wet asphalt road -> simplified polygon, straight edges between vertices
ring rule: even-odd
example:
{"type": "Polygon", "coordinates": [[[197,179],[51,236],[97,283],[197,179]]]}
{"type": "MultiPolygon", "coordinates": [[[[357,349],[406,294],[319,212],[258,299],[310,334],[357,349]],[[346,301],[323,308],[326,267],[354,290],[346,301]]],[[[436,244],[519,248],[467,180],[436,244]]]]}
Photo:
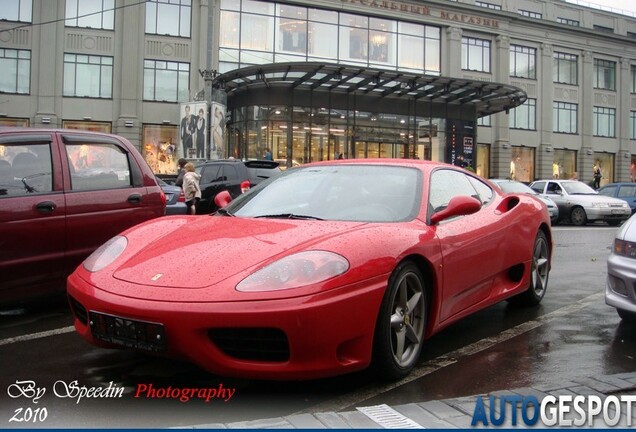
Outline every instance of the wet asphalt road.
{"type": "Polygon", "coordinates": [[[72,319],[63,299],[0,312],[0,428],[36,427],[167,427],[230,422],[282,416],[302,412],[337,411],[384,403],[391,405],[470,395],[505,389],[567,381],[569,379],[636,371],[636,327],[623,324],[614,310],[604,304],[603,295],[606,272],[606,260],[616,229],[600,225],[581,228],[559,227],[553,231],[555,239],[554,257],[548,293],[539,308],[524,309],[501,303],[457,323],[427,341],[418,367],[411,376],[399,383],[382,383],[366,372],[336,378],[302,383],[268,382],[229,379],[213,376],[189,364],[154,358],[132,352],[100,349],[90,346],[71,331],[72,319]],[[137,387],[151,384],[156,388],[188,388],[193,387],[223,389],[227,400],[231,389],[236,392],[226,401],[214,397],[208,403],[193,399],[187,402],[175,400],[134,398],[137,387]],[[77,400],[55,396],[76,380],[80,387],[108,386],[110,382],[124,393],[122,398],[77,400]],[[16,381],[29,381],[46,391],[36,404],[24,396],[14,398],[16,381]],[[24,336],[51,330],[53,335],[25,341],[24,336]],[[11,421],[27,416],[32,418],[30,423],[11,421]]]}

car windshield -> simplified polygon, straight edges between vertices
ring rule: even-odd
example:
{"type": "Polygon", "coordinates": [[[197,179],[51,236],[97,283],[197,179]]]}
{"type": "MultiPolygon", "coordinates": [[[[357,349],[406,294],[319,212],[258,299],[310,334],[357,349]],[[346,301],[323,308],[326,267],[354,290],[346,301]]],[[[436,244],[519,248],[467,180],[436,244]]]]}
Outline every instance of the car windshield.
{"type": "Polygon", "coordinates": [[[415,217],[419,209],[422,187],[421,173],[418,169],[395,166],[357,165],[338,164],[332,165],[298,167],[266,181],[236,199],[225,209],[232,215],[242,217],[283,218],[372,222],[393,222],[409,220],[415,217]]]}
{"type": "Polygon", "coordinates": [[[567,193],[573,195],[590,194],[594,195],[598,193],[592,188],[586,184],[582,182],[578,181],[573,181],[569,182],[562,182],[563,187],[567,193]]]}
{"type": "Polygon", "coordinates": [[[509,193],[526,193],[534,195],[537,195],[537,192],[532,189],[528,186],[520,182],[514,181],[501,181],[496,183],[504,192],[509,193]]]}

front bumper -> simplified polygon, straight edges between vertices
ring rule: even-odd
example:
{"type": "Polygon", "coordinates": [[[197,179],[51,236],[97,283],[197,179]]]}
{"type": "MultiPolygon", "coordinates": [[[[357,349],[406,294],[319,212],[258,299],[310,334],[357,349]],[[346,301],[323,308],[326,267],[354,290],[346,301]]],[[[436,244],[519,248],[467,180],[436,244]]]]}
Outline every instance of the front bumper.
{"type": "Polygon", "coordinates": [[[605,301],[607,305],[630,312],[636,313],[636,259],[629,258],[612,253],[609,257],[607,262],[608,274],[605,293],[605,301]]]}
{"type": "Polygon", "coordinates": [[[348,286],[313,295],[280,300],[206,303],[163,302],[122,297],[98,289],[74,273],[68,279],[68,295],[75,317],[75,328],[80,335],[94,345],[113,348],[127,348],[93,338],[88,317],[91,311],[132,320],[159,323],[164,326],[167,349],[159,355],[191,361],[216,375],[263,379],[312,379],[338,375],[366,368],[370,363],[376,319],[386,286],[388,274],[354,287],[348,286]],[[254,352],[253,359],[235,355],[235,351],[214,342],[217,332],[238,335],[236,344],[249,344],[240,335],[251,334],[254,346],[246,346],[243,352],[254,352]],[[284,341],[276,340],[277,348],[284,344],[287,351],[285,358],[270,359],[261,351],[267,348],[268,340],[258,341],[258,334],[271,335],[271,330],[284,335],[284,341]]]}
{"type": "Polygon", "coordinates": [[[587,219],[591,221],[600,220],[604,221],[613,220],[627,220],[631,215],[631,209],[627,208],[605,208],[587,207],[585,208],[587,219]]]}

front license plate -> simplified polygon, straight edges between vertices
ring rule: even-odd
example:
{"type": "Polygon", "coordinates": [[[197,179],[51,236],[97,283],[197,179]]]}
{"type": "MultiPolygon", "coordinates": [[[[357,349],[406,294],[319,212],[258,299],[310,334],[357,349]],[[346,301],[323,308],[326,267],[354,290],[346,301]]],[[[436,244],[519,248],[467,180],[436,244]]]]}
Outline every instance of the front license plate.
{"type": "Polygon", "coordinates": [[[613,209],[612,211],[611,209],[611,214],[623,214],[627,213],[623,210],[613,209]]]}
{"type": "Polygon", "coordinates": [[[154,352],[161,352],[166,350],[166,341],[164,328],[163,324],[129,319],[91,311],[89,317],[91,332],[96,339],[113,344],[131,348],[154,352]]]}

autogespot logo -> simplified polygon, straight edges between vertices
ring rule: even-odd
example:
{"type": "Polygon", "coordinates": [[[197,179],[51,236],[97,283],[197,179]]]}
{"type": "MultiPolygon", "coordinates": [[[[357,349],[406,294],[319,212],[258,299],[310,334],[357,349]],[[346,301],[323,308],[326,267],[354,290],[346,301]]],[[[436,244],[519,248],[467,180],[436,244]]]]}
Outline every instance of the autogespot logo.
{"type": "Polygon", "coordinates": [[[507,395],[505,396],[491,396],[487,399],[489,403],[487,408],[483,397],[479,396],[475,406],[471,426],[534,426],[540,421],[545,426],[554,426],[563,427],[572,426],[579,427],[584,425],[597,427],[601,426],[600,421],[606,426],[617,426],[623,420],[621,427],[632,427],[632,410],[636,401],[636,395],[608,396],[604,398],[595,395],[585,396],[562,395],[558,396],[546,396],[540,402],[535,396],[507,395]]]}

